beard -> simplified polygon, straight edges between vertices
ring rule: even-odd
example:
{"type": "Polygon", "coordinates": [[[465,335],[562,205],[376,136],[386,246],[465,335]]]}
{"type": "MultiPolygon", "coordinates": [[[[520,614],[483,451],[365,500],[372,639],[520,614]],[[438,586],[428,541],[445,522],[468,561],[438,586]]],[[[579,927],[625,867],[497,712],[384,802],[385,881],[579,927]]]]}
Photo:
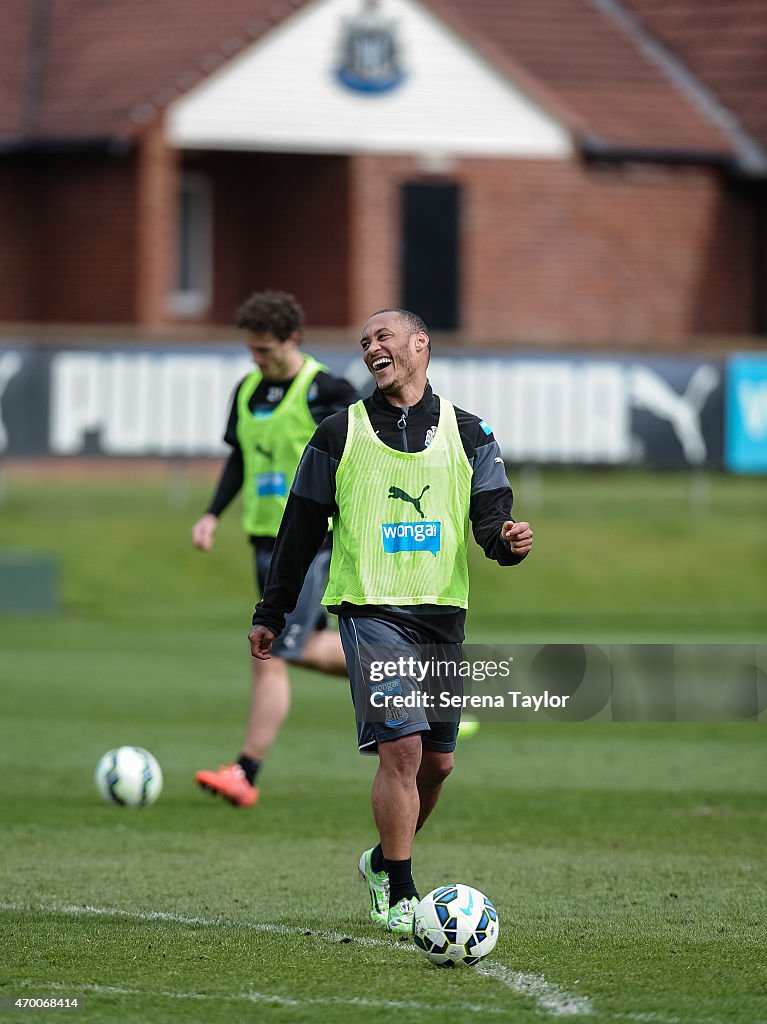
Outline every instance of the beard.
{"type": "Polygon", "coordinates": [[[376,385],[383,394],[390,394],[398,391],[407,385],[417,376],[417,364],[414,355],[407,347],[397,356],[396,363],[393,363],[394,371],[391,378],[388,382],[376,385]]]}

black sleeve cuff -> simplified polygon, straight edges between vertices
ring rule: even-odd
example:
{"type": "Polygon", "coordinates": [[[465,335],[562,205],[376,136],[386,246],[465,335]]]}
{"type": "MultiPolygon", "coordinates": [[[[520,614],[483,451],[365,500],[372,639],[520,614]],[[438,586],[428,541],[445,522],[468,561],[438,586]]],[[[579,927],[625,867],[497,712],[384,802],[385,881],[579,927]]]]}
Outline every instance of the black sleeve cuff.
{"type": "Polygon", "coordinates": [[[263,601],[260,601],[256,606],[252,619],[252,626],[265,626],[274,634],[275,638],[279,637],[284,628],[285,622],[285,614],[274,609],[269,609],[264,607],[263,601]]]}
{"type": "Polygon", "coordinates": [[[512,553],[510,547],[501,539],[501,530],[505,522],[514,519],[510,512],[513,499],[511,490],[508,486],[492,490],[482,491],[471,495],[470,515],[474,537],[488,558],[503,566],[517,565],[526,557],[512,553]]]}

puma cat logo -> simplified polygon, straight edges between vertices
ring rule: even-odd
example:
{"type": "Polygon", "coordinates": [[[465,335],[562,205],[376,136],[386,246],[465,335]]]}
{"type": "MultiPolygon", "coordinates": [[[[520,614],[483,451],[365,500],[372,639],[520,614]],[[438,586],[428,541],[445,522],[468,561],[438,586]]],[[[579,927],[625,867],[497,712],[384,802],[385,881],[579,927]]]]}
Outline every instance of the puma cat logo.
{"type": "Polygon", "coordinates": [[[388,496],[390,499],[394,498],[399,499],[412,504],[420,515],[422,519],[426,517],[421,507],[420,500],[425,492],[430,487],[427,483],[417,498],[412,497],[406,492],[395,486],[390,486],[388,496]]]}

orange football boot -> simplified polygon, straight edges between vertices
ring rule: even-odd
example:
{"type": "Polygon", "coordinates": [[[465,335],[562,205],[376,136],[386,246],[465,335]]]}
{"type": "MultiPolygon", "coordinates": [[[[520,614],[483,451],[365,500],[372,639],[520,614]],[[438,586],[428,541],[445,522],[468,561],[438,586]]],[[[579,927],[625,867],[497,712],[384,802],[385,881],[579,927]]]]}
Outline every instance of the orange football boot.
{"type": "Polygon", "coordinates": [[[212,793],[221,795],[233,805],[241,807],[250,807],[257,802],[259,795],[259,790],[248,782],[243,769],[238,763],[228,765],[223,765],[216,771],[203,770],[196,772],[195,777],[198,784],[212,793]]]}

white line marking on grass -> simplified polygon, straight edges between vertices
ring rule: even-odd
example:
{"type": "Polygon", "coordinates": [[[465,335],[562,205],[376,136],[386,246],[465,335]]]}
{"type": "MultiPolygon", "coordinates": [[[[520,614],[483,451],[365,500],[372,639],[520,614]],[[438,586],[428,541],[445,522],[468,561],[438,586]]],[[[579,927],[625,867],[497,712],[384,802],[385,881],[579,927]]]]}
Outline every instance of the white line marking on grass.
{"type": "MultiPolygon", "coordinates": [[[[655,1013],[626,1013],[624,1014],[617,1014],[615,1019],[635,1021],[641,1024],[681,1024],[680,1017],[670,1017],[655,1013]]],[[[698,1020],[697,1024],[703,1024],[702,1020],[698,1020]]]]}
{"type": "MultiPolygon", "coordinates": [[[[133,911],[89,905],[39,905],[31,908],[18,904],[0,902],[0,909],[14,911],[33,910],[74,915],[123,917],[143,921],[165,921],[189,926],[210,927],[240,927],[256,932],[311,937],[330,942],[413,953],[417,952],[414,946],[405,942],[368,937],[350,936],[335,932],[328,932],[268,923],[226,920],[201,917],[190,917],[163,911],[133,911]]],[[[471,968],[475,973],[499,982],[508,989],[533,1001],[539,1009],[552,1016],[586,1016],[594,1013],[591,1003],[585,996],[571,994],[548,981],[540,974],[515,971],[500,963],[484,962],[471,968]]],[[[366,1003],[358,999],[342,1001],[343,1005],[388,1005],[392,1007],[430,1008],[426,1004],[383,1002],[366,1003]]],[[[506,1009],[474,1007],[467,1005],[462,1008],[475,1012],[506,1013],[506,1009]]],[[[304,1002],[328,1002],[328,1000],[305,1000],[304,1002]]],[[[279,1001],[282,997],[265,997],[279,1001]]]]}
{"type": "MultiPolygon", "coordinates": [[[[268,923],[197,917],[191,917],[160,911],[142,912],[84,905],[65,905],[39,909],[48,909],[67,914],[80,915],[124,916],[133,919],[149,921],[165,921],[190,926],[215,927],[240,927],[253,931],[264,933],[293,935],[318,938],[324,941],[336,942],[340,944],[355,944],[376,948],[398,949],[411,951],[412,947],[404,943],[361,936],[352,936],[337,932],[330,932],[268,923]]],[[[10,909],[23,909],[14,906],[10,909]]]]}
{"type": "MultiPolygon", "coordinates": [[[[251,990],[240,993],[216,994],[158,989],[141,989],[123,986],[110,986],[88,983],[50,983],[42,984],[38,981],[27,980],[18,984],[24,989],[75,991],[85,994],[138,996],[157,998],[219,1002],[243,1002],[294,1007],[311,1006],[351,1006],[363,1008],[404,1009],[423,1011],[434,1011],[434,1004],[412,1000],[387,1000],[364,997],[319,997],[297,998],[276,994],[264,993],[251,990]]],[[[463,1003],[451,1003],[451,1007],[458,1011],[495,1015],[508,1015],[509,1009],[501,1007],[492,1007],[463,1003]]]]}
{"type": "MultiPolygon", "coordinates": [[[[694,1016],[695,1018],[664,1015],[660,1013],[650,1012],[643,1013],[639,1012],[626,1012],[613,1015],[613,1020],[629,1021],[638,1022],[638,1024],[683,1024],[684,1020],[694,1020],[694,1024],[727,1024],[719,1018],[694,1016]]],[[[767,1024],[767,1021],[762,1021],[761,1024],[767,1024]]]]}
{"type": "Polygon", "coordinates": [[[536,1002],[539,1008],[554,1016],[581,1016],[594,1014],[594,1010],[588,998],[566,992],[547,980],[540,974],[517,972],[499,963],[485,962],[475,965],[474,970],[481,975],[497,980],[516,993],[527,997],[536,1002]]]}

